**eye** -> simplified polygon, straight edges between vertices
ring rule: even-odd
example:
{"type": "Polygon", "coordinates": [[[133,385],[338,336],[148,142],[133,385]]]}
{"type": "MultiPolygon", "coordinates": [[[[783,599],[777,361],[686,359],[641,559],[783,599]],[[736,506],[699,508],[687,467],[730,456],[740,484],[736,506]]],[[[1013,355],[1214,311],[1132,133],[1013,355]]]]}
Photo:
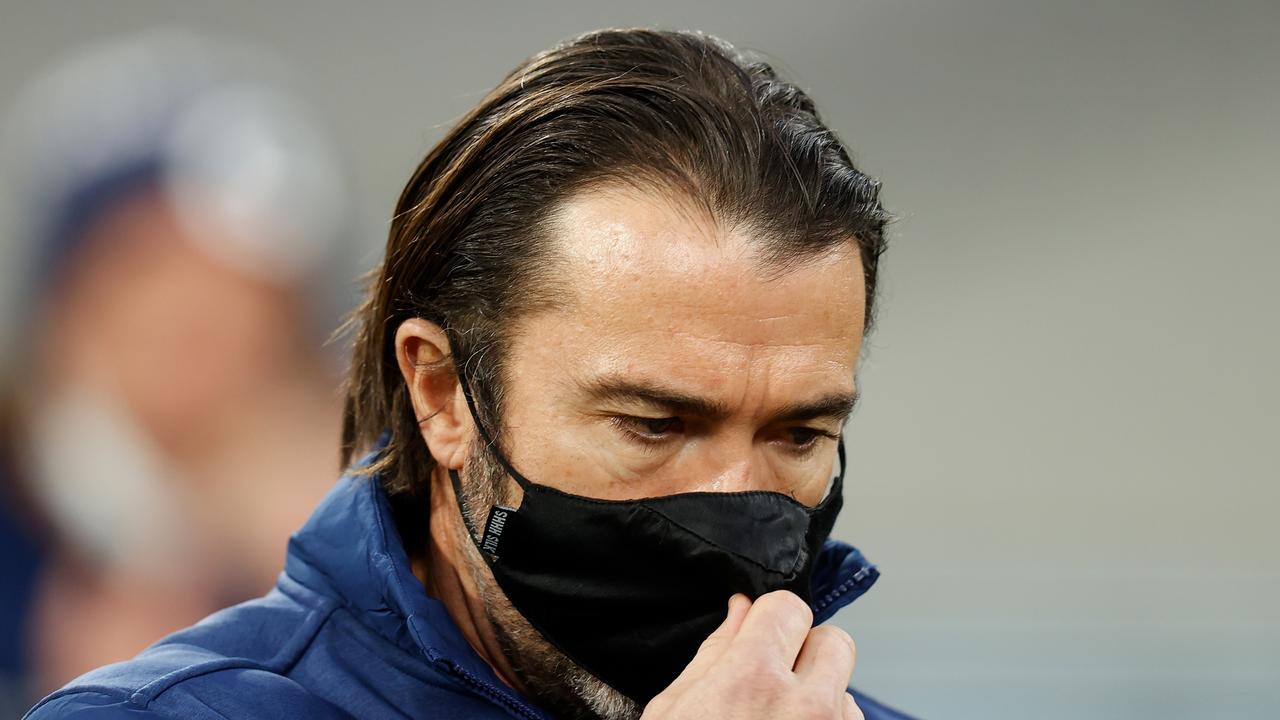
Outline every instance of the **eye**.
{"type": "Polygon", "coordinates": [[[643,443],[654,444],[664,442],[674,435],[684,430],[684,423],[680,418],[674,417],[657,418],[632,416],[613,416],[610,421],[632,439],[643,443]]]}
{"type": "Polygon", "coordinates": [[[793,427],[786,430],[785,435],[791,451],[800,456],[807,455],[817,448],[823,438],[838,439],[837,435],[816,428],[804,427],[793,427]]]}

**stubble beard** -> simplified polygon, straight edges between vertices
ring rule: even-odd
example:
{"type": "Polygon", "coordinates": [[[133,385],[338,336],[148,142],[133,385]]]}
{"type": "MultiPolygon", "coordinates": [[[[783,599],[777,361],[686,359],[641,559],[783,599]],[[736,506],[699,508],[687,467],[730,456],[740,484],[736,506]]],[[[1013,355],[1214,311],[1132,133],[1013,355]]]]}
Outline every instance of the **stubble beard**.
{"type": "MultiPolygon", "coordinates": [[[[453,526],[464,558],[482,601],[485,615],[494,631],[499,645],[518,680],[537,702],[561,717],[573,720],[637,720],[643,710],[638,704],[588,672],[545,639],[515,608],[497,583],[488,565],[459,517],[453,526]]],[[[461,473],[462,489],[461,505],[472,527],[482,527],[484,518],[496,503],[509,504],[506,472],[495,460],[482,441],[478,440],[471,448],[470,461],[461,473]]]]}

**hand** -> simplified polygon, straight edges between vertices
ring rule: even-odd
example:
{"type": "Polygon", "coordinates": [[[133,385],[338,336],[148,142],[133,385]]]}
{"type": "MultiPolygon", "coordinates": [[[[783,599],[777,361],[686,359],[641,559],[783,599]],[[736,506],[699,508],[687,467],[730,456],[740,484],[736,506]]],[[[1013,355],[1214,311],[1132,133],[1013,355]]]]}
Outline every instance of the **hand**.
{"type": "Polygon", "coordinates": [[[701,646],[696,656],[675,681],[647,705],[641,720],[752,720],[759,719],[810,720],[864,720],[847,689],[855,662],[855,646],[849,635],[839,628],[827,626],[812,627],[812,612],[803,600],[786,590],[761,595],[754,603],[741,593],[730,598],[727,619],[701,646]]]}

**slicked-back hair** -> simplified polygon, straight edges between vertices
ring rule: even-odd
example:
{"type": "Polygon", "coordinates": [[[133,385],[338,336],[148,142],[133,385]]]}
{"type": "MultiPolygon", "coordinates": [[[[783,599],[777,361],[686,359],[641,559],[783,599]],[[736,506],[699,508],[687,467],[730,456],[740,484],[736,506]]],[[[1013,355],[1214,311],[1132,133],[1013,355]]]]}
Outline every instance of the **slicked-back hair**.
{"type": "Polygon", "coordinates": [[[366,297],[348,322],[354,333],[353,355],[346,390],[341,459],[347,465],[389,431],[387,446],[370,470],[379,472],[390,495],[403,501],[427,495],[433,465],[395,357],[394,339],[398,325],[414,316],[430,320],[446,330],[454,360],[466,369],[482,424],[501,437],[502,372],[509,329],[522,314],[555,303],[560,291],[552,260],[554,212],[570,195],[614,182],[679,193],[726,227],[747,227],[760,246],[759,257],[778,272],[852,242],[858,247],[866,290],[865,333],[872,327],[878,260],[885,248],[884,229],[891,216],[879,204],[879,182],[858,171],[837,135],[822,122],[810,98],[797,86],[779,79],[771,66],[702,33],[638,29],[609,29],[585,34],[532,57],[512,71],[431,150],[410,178],[396,207],[382,264],[371,272],[366,297]]]}

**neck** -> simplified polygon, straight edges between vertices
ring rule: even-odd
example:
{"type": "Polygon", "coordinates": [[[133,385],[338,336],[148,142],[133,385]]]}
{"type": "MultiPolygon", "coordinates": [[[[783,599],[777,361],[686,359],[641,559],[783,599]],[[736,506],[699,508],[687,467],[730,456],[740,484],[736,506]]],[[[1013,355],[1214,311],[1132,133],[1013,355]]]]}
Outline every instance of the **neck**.
{"type": "Polygon", "coordinates": [[[454,492],[445,470],[438,465],[433,472],[430,500],[429,535],[426,552],[412,559],[412,568],[415,575],[423,584],[428,595],[443,603],[450,617],[473,649],[492,669],[503,682],[519,693],[524,691],[497,640],[497,635],[484,609],[484,602],[467,558],[483,563],[474,553],[474,547],[462,522],[454,492]]]}

